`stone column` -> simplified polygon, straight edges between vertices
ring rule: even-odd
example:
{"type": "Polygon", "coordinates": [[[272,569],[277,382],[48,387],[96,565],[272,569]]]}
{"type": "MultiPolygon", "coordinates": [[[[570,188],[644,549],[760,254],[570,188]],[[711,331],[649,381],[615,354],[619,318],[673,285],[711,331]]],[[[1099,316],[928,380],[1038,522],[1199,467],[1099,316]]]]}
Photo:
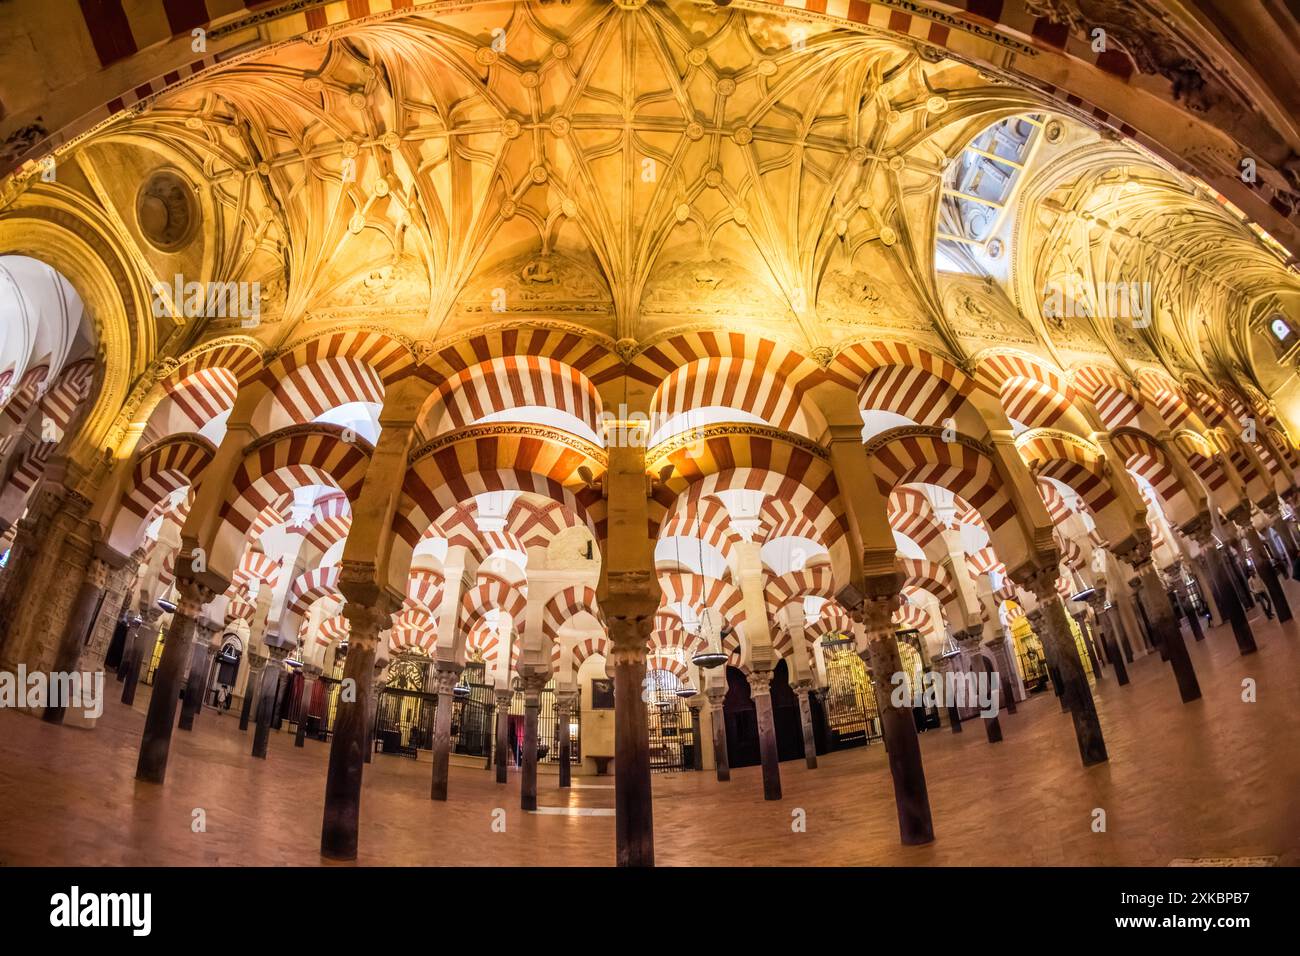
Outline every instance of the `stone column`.
{"type": "Polygon", "coordinates": [[[433,671],[434,691],[437,696],[433,733],[433,741],[431,799],[445,801],[448,793],[449,761],[451,742],[451,730],[454,702],[454,689],[461,672],[461,666],[451,661],[436,660],[433,671]]]}
{"type": "Polygon", "coordinates": [[[1281,541],[1289,563],[1290,575],[1293,580],[1300,580],[1300,551],[1297,547],[1296,540],[1288,523],[1279,514],[1271,518],[1270,524],[1281,541]]]}
{"type": "Polygon", "coordinates": [[[537,808],[537,773],[540,694],[548,680],[548,675],[543,671],[531,670],[520,674],[524,695],[524,734],[521,781],[521,809],[534,812],[537,808]]]}
{"type": "Polygon", "coordinates": [[[254,757],[265,759],[268,751],[270,733],[274,723],[281,682],[289,649],[268,643],[267,648],[270,658],[263,670],[262,680],[259,686],[255,730],[251,753],[254,757]]]}
{"type": "Polygon", "coordinates": [[[1244,519],[1238,522],[1242,530],[1242,538],[1250,548],[1258,574],[1262,578],[1272,603],[1274,612],[1279,623],[1283,624],[1293,619],[1293,614],[1287,598],[1276,573],[1271,557],[1260,534],[1250,521],[1248,516],[1240,515],[1244,519]]]}
{"type": "Polygon", "coordinates": [[[711,716],[712,733],[714,748],[716,776],[719,782],[728,782],[730,778],[724,707],[727,688],[726,683],[709,685],[706,690],[711,716]]]}
{"type": "Polygon", "coordinates": [[[268,657],[254,652],[250,649],[248,656],[248,672],[238,728],[242,732],[247,730],[251,718],[254,714],[254,705],[260,694],[261,681],[268,657]]]}
{"type": "Polygon", "coordinates": [[[164,781],[173,725],[175,721],[177,703],[186,665],[191,655],[191,647],[201,608],[215,597],[215,591],[194,579],[178,577],[176,583],[179,599],[165,643],[162,658],[156,673],[138,759],[136,779],[160,784],[164,781]]]}
{"type": "Polygon", "coordinates": [[[645,614],[607,617],[612,647],[610,657],[614,672],[615,694],[615,753],[616,865],[646,867],[654,865],[654,852],[647,706],[642,697],[646,672],[646,655],[653,610],[652,605],[645,614]]]}
{"type": "MultiPolygon", "coordinates": [[[[52,670],[57,673],[67,674],[76,670],[83,645],[97,617],[108,583],[110,564],[98,557],[92,557],[86,567],[85,574],[75,596],[58,645],[52,670]]],[[[63,724],[66,708],[52,705],[46,707],[41,718],[49,723],[63,724]]]]}
{"type": "MultiPolygon", "coordinates": [[[[363,718],[364,732],[364,746],[363,763],[371,763],[375,747],[375,733],[378,709],[378,698],[384,685],[383,676],[386,670],[386,666],[377,660],[373,664],[369,686],[364,702],[365,706],[363,718]]],[[[382,631],[378,641],[384,640],[382,631]]]]}
{"type": "Polygon", "coordinates": [[[702,710],[706,702],[698,695],[688,700],[688,707],[691,712],[691,720],[693,743],[693,757],[691,769],[698,772],[703,770],[702,710]]]}
{"type": "Polygon", "coordinates": [[[1112,667],[1118,684],[1122,686],[1130,683],[1125,660],[1114,639],[1114,620],[1109,616],[1114,610],[1107,611],[1105,596],[1098,588],[1088,600],[1088,604],[1092,607],[1097,624],[1097,628],[1106,656],[1112,667]]]}
{"type": "Polygon", "coordinates": [[[770,693],[770,684],[773,673],[769,670],[751,670],[747,677],[755,707],[759,737],[764,795],[764,800],[779,800],[782,796],[780,777],[779,758],[770,693]]]}
{"type": "Polygon", "coordinates": [[[300,748],[305,747],[306,727],[308,721],[311,698],[315,683],[321,672],[320,668],[304,663],[301,670],[302,676],[302,684],[300,690],[298,710],[298,720],[296,728],[294,746],[300,748]]]}
{"type": "Polygon", "coordinates": [[[1025,697],[1019,674],[1013,662],[1007,639],[998,629],[997,636],[984,642],[984,646],[992,655],[999,677],[1002,700],[1009,715],[1017,713],[1017,697],[1022,701],[1025,697]]]}
{"type": "Polygon", "coordinates": [[[205,620],[200,620],[196,625],[190,664],[178,726],[181,730],[192,731],[195,719],[201,711],[203,699],[209,674],[217,649],[213,644],[215,625],[205,620]]]}
{"type": "Polygon", "coordinates": [[[808,769],[817,769],[818,764],[816,750],[815,735],[810,700],[810,694],[812,690],[811,680],[797,683],[794,688],[798,700],[806,765],[808,769]]]}
{"type": "Polygon", "coordinates": [[[127,675],[131,667],[132,657],[136,649],[136,641],[139,636],[142,618],[128,608],[125,619],[127,628],[123,644],[122,653],[115,676],[118,683],[124,683],[127,675]]]}
{"type": "Polygon", "coordinates": [[[869,661],[893,785],[901,842],[906,845],[918,845],[933,842],[934,834],[926,782],[915,722],[910,706],[895,707],[891,690],[891,677],[903,671],[901,656],[896,641],[892,615],[898,604],[902,575],[890,574],[866,580],[867,595],[862,604],[851,612],[855,621],[865,628],[866,651],[869,661]]]}
{"type": "Polygon", "coordinates": [[[1209,516],[1202,514],[1188,524],[1184,531],[1192,536],[1200,548],[1215,587],[1221,615],[1230,623],[1240,653],[1244,656],[1255,652],[1257,647],[1252,628],[1246,619],[1245,610],[1238,597],[1236,587],[1231,578],[1232,572],[1227,563],[1227,559],[1214,541],[1209,516]]]}
{"type": "Polygon", "coordinates": [[[977,692],[975,706],[986,733],[988,743],[1002,742],[1003,736],[998,716],[1001,679],[991,661],[980,652],[980,641],[983,631],[982,626],[975,626],[958,633],[956,638],[962,653],[962,667],[966,677],[967,703],[970,707],[969,696],[973,686],[978,691],[980,674],[984,673],[991,694],[992,714],[987,714],[977,692]],[[997,695],[992,692],[995,681],[998,689],[997,695]],[[970,679],[971,675],[975,678],[974,683],[970,679]]]}
{"type": "Polygon", "coordinates": [[[499,785],[507,782],[508,775],[509,735],[509,710],[513,695],[512,691],[498,689],[495,694],[496,708],[496,746],[495,759],[496,781],[499,785]]]}
{"type": "Polygon", "coordinates": [[[132,629],[135,633],[131,643],[130,657],[123,681],[121,701],[124,705],[132,706],[140,677],[151,662],[160,635],[159,622],[163,612],[156,605],[142,609],[141,616],[135,619],[132,629]]]}
{"type": "Polygon", "coordinates": [[[571,758],[570,719],[577,696],[577,690],[565,690],[556,692],[557,736],[557,745],[559,760],[559,788],[567,788],[571,787],[571,758]]]}
{"type": "Polygon", "coordinates": [[[1176,605],[1175,609],[1177,616],[1186,620],[1195,640],[1199,642],[1204,640],[1204,632],[1198,615],[1191,600],[1185,577],[1185,569],[1181,562],[1171,565],[1170,572],[1174,579],[1174,586],[1171,590],[1176,605]]]}
{"type": "Polygon", "coordinates": [[[1055,566],[1033,569],[1027,577],[1029,588],[1037,599],[1044,627],[1044,647],[1053,646],[1048,659],[1055,657],[1061,680],[1064,700],[1072,715],[1080,756],[1085,767],[1108,760],[1107,750],[1091,693],[1068,621],[1068,617],[1055,586],[1058,571],[1055,566]]]}
{"type": "Polygon", "coordinates": [[[338,701],[327,772],[321,843],[321,856],[337,860],[355,860],[357,852],[359,811],[365,750],[367,746],[368,703],[374,678],[376,647],[383,616],[378,608],[350,601],[343,607],[350,626],[343,678],[338,701]]]}
{"type": "Polygon", "coordinates": [[[1083,638],[1083,641],[1095,679],[1099,681],[1103,679],[1102,664],[1095,647],[1091,631],[1088,625],[1086,612],[1082,610],[1071,615],[1083,638]]]}

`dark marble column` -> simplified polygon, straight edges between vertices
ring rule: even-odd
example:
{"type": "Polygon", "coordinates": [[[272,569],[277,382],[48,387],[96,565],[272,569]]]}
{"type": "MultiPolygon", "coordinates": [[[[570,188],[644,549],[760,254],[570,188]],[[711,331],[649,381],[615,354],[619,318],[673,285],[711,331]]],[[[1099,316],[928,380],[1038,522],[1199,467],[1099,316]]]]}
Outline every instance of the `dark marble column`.
{"type": "Polygon", "coordinates": [[[509,730],[509,711],[511,702],[513,698],[513,692],[508,690],[497,690],[495,694],[496,708],[496,731],[495,760],[496,782],[500,784],[506,783],[508,778],[508,761],[510,749],[509,730]]]}
{"type": "Polygon", "coordinates": [[[1271,519],[1270,525],[1281,541],[1288,560],[1289,574],[1293,580],[1300,580],[1300,551],[1290,525],[1279,514],[1271,519]]]}
{"type": "Polygon", "coordinates": [[[267,649],[270,657],[264,669],[259,687],[256,715],[256,722],[251,753],[256,758],[265,759],[268,751],[270,734],[274,724],[275,712],[279,696],[282,679],[286,676],[286,668],[284,663],[288,656],[288,648],[268,644],[267,649]]]}
{"type": "Polygon", "coordinates": [[[348,601],[343,611],[350,624],[347,654],[337,707],[327,772],[321,843],[321,856],[338,860],[355,860],[357,852],[359,814],[365,751],[367,744],[368,703],[374,678],[375,657],[382,616],[379,609],[348,601]]]}
{"type": "Polygon", "coordinates": [[[706,702],[697,696],[689,699],[688,706],[691,712],[691,719],[693,746],[692,751],[692,770],[699,772],[703,770],[702,721],[702,711],[706,702]]]}
{"type": "MultiPolygon", "coordinates": [[[[375,747],[375,734],[377,719],[379,696],[384,685],[383,676],[387,666],[376,661],[374,665],[367,697],[365,701],[364,721],[365,741],[363,763],[367,764],[371,763],[375,747]]],[[[383,641],[382,635],[379,640],[383,641]]]]}
{"type": "Polygon", "coordinates": [[[1094,679],[1099,681],[1103,679],[1102,665],[1096,650],[1087,620],[1085,611],[1080,611],[1072,616],[1083,637],[1083,642],[1093,671],[1094,679]]]}
{"type": "Polygon", "coordinates": [[[462,668],[453,662],[437,660],[432,673],[433,690],[437,697],[433,731],[431,799],[445,801],[448,795],[449,761],[451,742],[451,731],[454,702],[454,690],[462,668]]]}
{"type": "Polygon", "coordinates": [[[1201,523],[1190,528],[1190,532],[1200,547],[1216,591],[1221,614],[1231,626],[1240,652],[1243,656],[1256,652],[1257,647],[1252,628],[1246,618],[1245,609],[1240,601],[1236,587],[1232,580],[1232,572],[1228,565],[1228,560],[1216,544],[1209,527],[1207,518],[1202,515],[1201,523]]]}
{"type": "Polygon", "coordinates": [[[239,721],[239,729],[242,733],[247,730],[251,718],[255,717],[255,708],[260,695],[261,679],[269,657],[250,650],[248,660],[248,670],[239,721]]]}
{"type": "Polygon", "coordinates": [[[571,755],[570,720],[577,696],[576,690],[556,691],[557,747],[559,759],[559,788],[571,788],[571,755]]]}
{"type": "Polygon", "coordinates": [[[898,606],[898,593],[901,586],[901,575],[890,575],[881,580],[867,579],[867,598],[852,613],[854,620],[865,627],[866,649],[890,767],[901,841],[905,845],[918,845],[933,842],[934,833],[926,781],[914,716],[910,706],[895,707],[891,692],[893,675],[903,673],[903,667],[891,615],[898,606]]]}
{"type": "Polygon", "coordinates": [[[137,640],[131,668],[124,682],[121,702],[131,707],[139,684],[147,675],[157,649],[158,642],[162,639],[160,619],[165,612],[156,605],[142,611],[143,624],[137,640]]]}
{"type": "Polygon", "coordinates": [[[1017,674],[1011,660],[1006,638],[1000,635],[985,642],[984,646],[994,661],[999,680],[1000,698],[1009,715],[1017,713],[1017,674]]]}
{"type": "MultiPolygon", "coordinates": [[[[98,616],[108,582],[108,576],[111,569],[107,562],[97,557],[91,557],[87,565],[84,576],[75,596],[59,642],[54,661],[52,672],[66,674],[77,670],[82,650],[88,635],[98,616]]],[[[66,707],[50,705],[45,708],[42,717],[45,722],[63,724],[66,707]]]]}
{"type": "Polygon", "coordinates": [[[302,676],[298,706],[298,720],[296,725],[294,746],[300,748],[305,747],[306,729],[308,721],[311,697],[315,682],[321,672],[319,668],[304,663],[301,670],[302,676]]]}
{"type": "Polygon", "coordinates": [[[524,735],[521,774],[521,809],[531,811],[537,810],[538,737],[540,705],[540,694],[549,678],[545,672],[521,673],[524,696],[524,735]]]}
{"type": "Polygon", "coordinates": [[[1279,623],[1284,623],[1293,619],[1293,613],[1272,562],[1271,556],[1259,532],[1247,518],[1242,524],[1242,536],[1252,553],[1257,572],[1263,581],[1273,606],[1274,612],[1279,623]]]}
{"type": "Polygon", "coordinates": [[[1115,627],[1114,615],[1118,613],[1116,608],[1107,605],[1104,594],[1099,589],[1089,599],[1088,603],[1092,607],[1097,624],[1096,628],[1108,660],[1113,670],[1118,685],[1124,686],[1130,683],[1125,660],[1116,643],[1114,635],[1115,627]]]}
{"type": "Polygon", "coordinates": [[[1138,570],[1144,599],[1153,633],[1159,635],[1159,640],[1173,669],[1183,704],[1201,698],[1199,684],[1182,633],[1168,596],[1168,592],[1158,575],[1148,553],[1134,567],[1138,570]]]}
{"type": "Polygon", "coordinates": [[[124,683],[127,675],[132,665],[132,657],[136,649],[136,641],[139,635],[142,618],[132,612],[128,611],[126,620],[127,628],[124,639],[121,657],[115,674],[117,683],[124,683]]]}
{"type": "Polygon", "coordinates": [[[1199,615],[1196,611],[1191,599],[1185,576],[1186,570],[1180,562],[1172,567],[1171,572],[1174,578],[1174,585],[1172,592],[1174,599],[1177,603],[1175,610],[1178,616],[1186,620],[1196,642],[1204,641],[1204,633],[1199,615]]]}
{"type": "Polygon", "coordinates": [[[775,735],[774,717],[770,694],[770,684],[773,673],[769,670],[753,670],[747,676],[751,691],[751,696],[755,706],[759,737],[764,800],[779,800],[782,796],[778,747],[775,735]]]}
{"type": "Polygon", "coordinates": [[[1079,752],[1084,766],[1090,766],[1109,759],[1094,703],[1066,612],[1055,586],[1057,568],[1051,567],[1036,570],[1029,578],[1030,589],[1038,600],[1045,633],[1044,647],[1051,643],[1061,677],[1064,696],[1073,720],[1079,752]]]}
{"type": "Polygon", "coordinates": [[[716,775],[718,782],[726,782],[730,780],[729,761],[728,755],[724,704],[727,688],[725,682],[719,685],[711,684],[706,691],[710,711],[716,775]]]}
{"type": "Polygon", "coordinates": [[[212,590],[195,580],[179,577],[175,583],[179,598],[165,642],[161,661],[156,672],[138,760],[136,778],[142,781],[160,783],[164,782],[172,731],[176,716],[177,703],[186,666],[191,656],[193,638],[201,608],[216,596],[212,590]]]}
{"type": "Polygon", "coordinates": [[[213,625],[206,621],[200,620],[196,626],[189,670],[185,685],[184,695],[178,727],[182,730],[192,731],[195,720],[200,713],[208,677],[217,649],[212,643],[213,635],[213,625]]]}
{"type": "Polygon", "coordinates": [[[818,765],[816,750],[815,733],[809,696],[812,689],[810,680],[797,684],[794,689],[798,700],[806,765],[808,769],[817,769],[818,765]]]}
{"type": "Polygon", "coordinates": [[[616,865],[627,867],[646,867],[654,865],[653,814],[651,787],[647,706],[642,697],[646,672],[646,656],[653,608],[644,616],[615,616],[608,618],[612,649],[609,659],[614,671],[615,697],[615,767],[616,865]]]}

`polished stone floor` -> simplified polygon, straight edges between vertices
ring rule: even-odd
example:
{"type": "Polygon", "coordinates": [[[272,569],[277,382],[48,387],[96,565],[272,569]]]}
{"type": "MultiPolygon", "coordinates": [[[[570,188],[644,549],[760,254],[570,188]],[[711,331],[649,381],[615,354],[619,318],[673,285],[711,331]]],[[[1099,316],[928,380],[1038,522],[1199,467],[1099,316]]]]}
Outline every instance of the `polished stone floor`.
{"type": "MultiPolygon", "coordinates": [[[[757,767],[735,771],[731,783],[718,784],[711,773],[664,774],[654,777],[656,851],[658,864],[1165,865],[1187,859],[1263,857],[1300,865],[1300,627],[1288,632],[1257,617],[1258,654],[1242,659],[1226,627],[1189,647],[1205,694],[1197,703],[1181,705],[1172,673],[1155,655],[1136,661],[1125,689],[1106,676],[1096,688],[1096,702],[1110,751],[1110,763],[1082,769],[1068,718],[1051,698],[1037,697],[1003,720],[1005,742],[990,746],[977,724],[958,735],[934,730],[921,737],[937,838],[929,847],[900,846],[885,754],[880,746],[830,754],[814,772],[793,761],[782,765],[784,800],[764,802],[757,767]],[[1242,681],[1257,681],[1257,703],[1242,702],[1242,681]],[[1093,830],[1095,808],[1106,810],[1106,832],[1093,830]]],[[[0,711],[0,864],[167,865],[316,864],[328,745],[313,741],[297,751],[287,733],[273,735],[268,761],[252,760],[235,716],[204,711],[193,733],[176,732],[166,785],[137,784],[132,776],[147,695],[130,711],[112,699],[96,731],[54,727],[13,711],[0,711]]],[[[540,814],[519,811],[518,777],[499,787],[487,771],[453,766],[448,803],[428,800],[430,762],[378,755],[365,771],[359,864],[607,865],[614,860],[613,777],[575,778],[575,789],[560,791],[553,776],[541,776],[540,814]],[[492,828],[501,808],[506,832],[492,828]]],[[[1287,583],[1298,608],[1300,589],[1287,583]]]]}

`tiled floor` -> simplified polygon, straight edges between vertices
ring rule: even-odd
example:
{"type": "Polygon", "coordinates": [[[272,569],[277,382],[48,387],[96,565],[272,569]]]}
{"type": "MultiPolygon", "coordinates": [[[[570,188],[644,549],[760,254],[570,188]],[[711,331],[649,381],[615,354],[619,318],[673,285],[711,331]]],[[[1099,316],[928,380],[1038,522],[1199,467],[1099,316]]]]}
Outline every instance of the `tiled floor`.
{"type": "MultiPolygon", "coordinates": [[[[989,746],[977,724],[961,735],[933,731],[921,737],[937,839],[928,847],[899,846],[885,754],[879,746],[827,755],[816,772],[793,761],[782,765],[784,800],[764,803],[757,767],[734,771],[731,783],[718,784],[711,773],[659,775],[654,780],[657,863],[670,865],[713,864],[1100,864],[1167,865],[1175,859],[1277,857],[1280,865],[1300,865],[1300,634],[1256,619],[1259,654],[1241,659],[1227,628],[1190,647],[1205,697],[1182,706],[1171,671],[1154,656],[1134,663],[1128,688],[1104,679],[1095,692],[1111,760],[1085,771],[1079,762],[1069,719],[1051,698],[1037,698],[1003,721],[1005,742],[989,746]],[[1258,683],[1258,703],[1242,703],[1242,681],[1249,676],[1258,683]],[[1093,832],[1094,808],[1106,810],[1106,832],[1093,832]],[[795,832],[796,815],[806,820],[806,832],[795,832]]],[[[328,745],[312,741],[297,751],[289,734],[273,735],[268,761],[253,760],[234,716],[204,712],[191,735],[177,730],[166,785],[136,784],[133,773],[147,695],[130,712],[112,699],[94,732],[55,727],[11,711],[0,711],[0,864],[316,864],[328,745]],[[195,810],[203,810],[207,832],[194,832],[195,810]]],[[[614,860],[614,818],[606,814],[519,811],[518,778],[498,787],[488,771],[453,766],[449,803],[428,800],[430,763],[377,755],[366,770],[359,863],[368,864],[606,865],[614,860]]],[[[541,805],[603,811],[613,807],[612,778],[578,778],[572,791],[558,791],[555,776],[542,775],[541,805]]]]}

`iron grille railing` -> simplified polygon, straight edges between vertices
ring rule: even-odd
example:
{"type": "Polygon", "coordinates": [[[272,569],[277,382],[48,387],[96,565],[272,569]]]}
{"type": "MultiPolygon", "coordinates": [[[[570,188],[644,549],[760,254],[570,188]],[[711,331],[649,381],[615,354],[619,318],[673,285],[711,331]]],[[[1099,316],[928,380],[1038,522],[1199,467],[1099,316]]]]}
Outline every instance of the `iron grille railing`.
{"type": "Polygon", "coordinates": [[[830,738],[828,742],[832,749],[842,749],[866,744],[882,737],[882,730],[874,692],[867,669],[857,652],[855,642],[850,639],[823,641],[824,656],[828,685],[825,706],[825,716],[830,738]]]}

